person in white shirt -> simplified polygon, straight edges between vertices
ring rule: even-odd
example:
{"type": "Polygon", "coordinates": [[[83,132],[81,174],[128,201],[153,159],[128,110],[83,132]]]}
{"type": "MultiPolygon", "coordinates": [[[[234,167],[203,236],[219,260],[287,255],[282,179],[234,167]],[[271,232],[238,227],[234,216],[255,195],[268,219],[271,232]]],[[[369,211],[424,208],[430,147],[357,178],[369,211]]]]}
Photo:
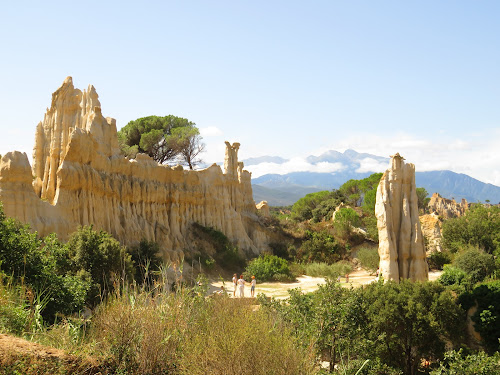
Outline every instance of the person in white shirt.
{"type": "Polygon", "coordinates": [[[238,278],[237,280],[237,275],[236,273],[234,274],[232,279],[234,288],[233,291],[233,295],[235,298],[236,294],[237,284],[238,278]]]}
{"type": "Polygon", "coordinates": [[[244,297],[244,289],[245,281],[242,274],[241,276],[240,274],[240,279],[238,279],[237,284],[238,284],[239,296],[240,298],[244,297]]]}
{"type": "Polygon", "coordinates": [[[253,298],[255,293],[256,281],[255,276],[252,276],[251,287],[251,297],[253,298]]]}

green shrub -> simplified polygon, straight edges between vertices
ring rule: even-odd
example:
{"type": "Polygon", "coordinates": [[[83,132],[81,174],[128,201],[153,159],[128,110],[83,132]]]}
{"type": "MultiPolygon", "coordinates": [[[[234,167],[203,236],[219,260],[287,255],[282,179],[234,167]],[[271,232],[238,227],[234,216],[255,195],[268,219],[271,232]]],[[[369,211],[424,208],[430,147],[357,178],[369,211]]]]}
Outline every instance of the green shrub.
{"type": "Polygon", "coordinates": [[[98,303],[104,295],[114,290],[115,286],[132,281],[133,277],[133,263],[131,259],[131,255],[127,253],[125,248],[115,239],[111,235],[104,231],[95,231],[92,226],[85,226],[80,228],[72,234],[67,244],[68,254],[71,260],[72,273],[76,275],[89,274],[91,285],[87,298],[87,303],[94,305],[98,303]]]}
{"type": "Polygon", "coordinates": [[[142,239],[138,245],[131,247],[128,251],[131,256],[131,260],[133,261],[135,270],[134,275],[136,282],[140,285],[146,284],[147,285],[153,285],[155,279],[152,275],[157,272],[163,263],[159,249],[159,245],[155,242],[142,239]]]}
{"type": "Polygon", "coordinates": [[[361,222],[360,218],[356,212],[356,211],[351,208],[342,208],[336,212],[334,221],[334,225],[340,236],[344,238],[349,238],[351,234],[354,227],[358,227],[361,222]]]}
{"type": "Polygon", "coordinates": [[[329,232],[325,231],[318,232],[310,231],[306,231],[306,237],[297,253],[296,257],[298,261],[309,263],[310,262],[320,262],[333,263],[340,260],[345,252],[345,250],[329,232]]]}
{"type": "Polygon", "coordinates": [[[454,260],[453,265],[466,272],[474,283],[482,281],[488,276],[494,272],[496,265],[493,255],[484,252],[476,248],[469,247],[468,249],[460,253],[454,260]]]}
{"type": "Polygon", "coordinates": [[[445,251],[435,251],[431,253],[427,259],[428,264],[430,269],[435,269],[442,270],[444,265],[447,264],[451,263],[451,256],[449,252],[445,251]]]}
{"type": "Polygon", "coordinates": [[[457,252],[470,245],[483,249],[490,254],[500,250],[500,207],[492,206],[488,208],[480,204],[476,204],[463,216],[447,220],[443,223],[442,234],[442,243],[444,248],[452,252],[457,252]]]}
{"type": "Polygon", "coordinates": [[[278,277],[283,281],[284,276],[290,279],[293,279],[287,261],[274,255],[264,254],[249,262],[244,273],[245,279],[249,280],[251,276],[255,276],[257,281],[260,282],[274,280],[278,277]]]}
{"type": "Polygon", "coordinates": [[[362,267],[372,272],[372,273],[376,271],[379,267],[380,257],[379,259],[378,248],[362,248],[357,251],[356,257],[360,260],[362,267]]]}
{"type": "Polygon", "coordinates": [[[442,285],[448,286],[456,284],[460,285],[465,281],[467,281],[467,273],[460,269],[451,265],[445,264],[443,268],[443,272],[438,280],[442,285]]]}
{"type": "MultiPolygon", "coordinates": [[[[235,268],[240,269],[244,267],[245,261],[239,254],[238,247],[231,242],[223,232],[211,227],[206,227],[198,223],[193,223],[193,229],[198,236],[204,236],[211,244],[214,248],[216,252],[209,263],[213,260],[218,264],[225,268],[235,268]]],[[[203,255],[201,256],[207,259],[211,259],[203,255]]],[[[213,267],[212,263],[209,267],[213,267]]]]}
{"type": "Polygon", "coordinates": [[[344,275],[352,271],[352,266],[347,262],[341,261],[330,265],[326,263],[322,262],[318,262],[307,264],[305,266],[305,271],[306,275],[314,277],[326,277],[334,281],[338,276],[344,275]]]}
{"type": "Polygon", "coordinates": [[[452,375],[465,374],[486,375],[498,375],[500,363],[500,353],[496,353],[489,357],[485,352],[481,351],[474,354],[465,355],[461,349],[458,351],[451,351],[446,353],[444,360],[440,363],[439,368],[435,369],[430,372],[430,375],[452,375]]]}
{"type": "Polygon", "coordinates": [[[477,285],[472,291],[466,292],[460,295],[459,300],[463,308],[467,310],[473,306],[477,306],[477,310],[472,317],[476,331],[479,332],[488,351],[492,353],[500,349],[499,336],[500,338],[500,280],[495,280],[477,285]]]}

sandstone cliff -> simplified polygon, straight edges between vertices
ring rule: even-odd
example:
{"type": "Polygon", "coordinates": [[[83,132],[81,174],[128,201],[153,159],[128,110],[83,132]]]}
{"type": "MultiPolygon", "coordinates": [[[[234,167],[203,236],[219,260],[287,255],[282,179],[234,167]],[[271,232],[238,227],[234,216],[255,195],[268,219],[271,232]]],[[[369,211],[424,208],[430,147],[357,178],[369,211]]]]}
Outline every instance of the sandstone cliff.
{"type": "Polygon", "coordinates": [[[428,280],[428,269],[423,237],[419,220],[415,180],[415,168],[413,164],[406,164],[400,154],[391,157],[391,166],[383,175],[377,189],[375,212],[377,220],[379,239],[380,271],[385,280],[391,280],[410,279],[416,281],[428,280]]]}
{"type": "Polygon", "coordinates": [[[131,162],[121,155],[118,145],[115,119],[103,117],[97,93],[92,85],[85,92],[75,88],[69,76],[57,91],[53,93],[51,106],[37,127],[32,169],[25,153],[15,152],[5,154],[0,160],[0,199],[3,203],[6,214],[27,223],[42,236],[55,231],[62,240],[82,225],[93,224],[95,229],[108,231],[125,245],[135,244],[143,238],[158,242],[167,259],[178,260],[183,257],[183,251],[192,249],[186,239],[194,222],[220,230],[244,252],[256,254],[267,248],[268,239],[266,230],[259,224],[252,195],[251,174],[243,169],[243,163],[238,162],[238,143],[232,145],[227,142],[224,172],[216,165],[200,171],[183,170],[182,166],[171,167],[157,163],[147,155],[140,154],[131,162]]]}
{"type": "Polygon", "coordinates": [[[440,221],[438,215],[434,213],[420,216],[420,221],[423,235],[426,240],[426,250],[427,256],[436,251],[440,252],[442,251],[441,240],[442,240],[441,231],[440,221]]]}
{"type": "Polygon", "coordinates": [[[448,199],[441,197],[438,193],[434,193],[431,198],[428,204],[428,208],[431,213],[434,212],[440,216],[444,218],[452,218],[456,217],[463,216],[468,209],[469,205],[466,199],[462,199],[460,203],[458,203],[453,199],[448,199]]]}

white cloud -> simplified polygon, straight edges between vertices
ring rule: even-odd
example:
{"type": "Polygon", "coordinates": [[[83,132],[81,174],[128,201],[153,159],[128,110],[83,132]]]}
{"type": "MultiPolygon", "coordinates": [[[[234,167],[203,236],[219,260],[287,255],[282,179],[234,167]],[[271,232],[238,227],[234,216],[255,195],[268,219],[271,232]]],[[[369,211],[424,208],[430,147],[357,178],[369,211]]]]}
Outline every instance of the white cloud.
{"type": "Polygon", "coordinates": [[[246,167],[244,168],[252,172],[252,177],[256,178],[266,174],[285,174],[295,172],[301,172],[305,171],[323,173],[332,173],[340,171],[346,168],[345,166],[340,163],[321,162],[314,165],[301,158],[297,157],[291,159],[286,162],[281,164],[273,163],[262,163],[246,167]]]}
{"type": "Polygon", "coordinates": [[[200,130],[201,137],[207,137],[222,136],[223,134],[222,130],[214,126],[210,126],[208,127],[198,129],[200,130]]]}
{"type": "Polygon", "coordinates": [[[360,167],[355,171],[359,173],[370,172],[382,172],[386,170],[389,166],[387,162],[381,162],[376,160],[372,158],[367,158],[360,160],[360,167]]]}

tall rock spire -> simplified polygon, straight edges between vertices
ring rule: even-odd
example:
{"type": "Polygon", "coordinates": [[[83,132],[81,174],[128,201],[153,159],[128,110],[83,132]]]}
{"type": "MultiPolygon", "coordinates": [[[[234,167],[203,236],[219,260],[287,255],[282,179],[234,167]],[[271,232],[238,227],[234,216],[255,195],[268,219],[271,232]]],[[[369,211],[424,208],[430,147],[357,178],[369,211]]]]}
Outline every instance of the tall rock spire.
{"type": "Polygon", "coordinates": [[[380,271],[385,280],[391,280],[410,279],[414,281],[421,281],[428,280],[428,268],[425,257],[426,257],[424,242],[419,219],[415,180],[415,166],[410,163],[406,164],[403,157],[398,154],[391,156],[391,164],[382,177],[377,190],[375,212],[377,219],[379,238],[380,271]]]}

